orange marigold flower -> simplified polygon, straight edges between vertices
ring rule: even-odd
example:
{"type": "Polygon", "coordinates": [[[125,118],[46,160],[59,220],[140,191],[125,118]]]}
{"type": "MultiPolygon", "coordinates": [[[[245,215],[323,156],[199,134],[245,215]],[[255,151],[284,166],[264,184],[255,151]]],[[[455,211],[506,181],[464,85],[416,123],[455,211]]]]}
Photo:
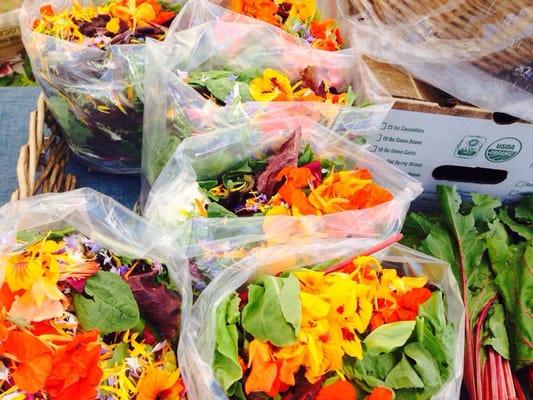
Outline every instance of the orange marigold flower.
{"type": "Polygon", "coordinates": [[[72,399],[83,400],[91,400],[96,397],[98,385],[102,377],[102,371],[98,365],[100,358],[101,346],[98,342],[98,331],[91,331],[86,333],[78,334],[67,344],[58,348],[53,355],[52,371],[46,380],[45,388],[48,394],[55,400],[68,400],[72,399]]]}
{"type": "Polygon", "coordinates": [[[390,389],[382,387],[377,387],[373,389],[371,394],[370,395],[367,399],[368,400],[392,400],[393,398],[393,393],[390,389]]]}
{"type": "Polygon", "coordinates": [[[352,384],[346,381],[339,380],[339,381],[321,388],[315,400],[357,400],[356,392],[352,384]]]}
{"type": "Polygon", "coordinates": [[[10,331],[4,342],[0,344],[0,353],[2,356],[13,360],[15,367],[12,375],[15,383],[20,389],[29,393],[34,393],[43,389],[47,378],[52,370],[52,350],[38,338],[32,334],[20,331],[10,331]]]}

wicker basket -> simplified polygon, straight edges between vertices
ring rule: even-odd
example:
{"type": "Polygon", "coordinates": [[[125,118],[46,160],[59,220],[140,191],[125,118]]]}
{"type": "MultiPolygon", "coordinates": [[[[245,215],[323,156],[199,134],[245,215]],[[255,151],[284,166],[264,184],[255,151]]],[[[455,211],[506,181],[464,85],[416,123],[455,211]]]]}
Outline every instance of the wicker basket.
{"type": "Polygon", "coordinates": [[[37,109],[30,114],[29,125],[29,142],[21,147],[16,168],[18,188],[11,196],[11,201],[22,199],[40,193],[69,191],[75,188],[77,179],[74,175],[65,173],[64,169],[70,156],[70,151],[67,144],[63,138],[59,127],[46,107],[43,94],[38,98],[37,109]],[[50,134],[45,137],[45,124],[49,127],[50,134]]]}
{"type": "Polygon", "coordinates": [[[488,49],[502,49],[471,61],[472,64],[490,74],[512,82],[526,90],[533,92],[530,82],[520,74],[520,66],[530,66],[533,62],[533,36],[521,37],[531,23],[531,8],[533,4],[531,0],[350,0],[353,14],[359,15],[379,25],[384,24],[392,27],[403,24],[411,24],[424,18],[426,25],[431,27],[431,31],[436,38],[447,40],[479,40],[486,44],[488,49]],[[490,27],[490,38],[486,36],[490,27]],[[509,42],[513,45],[506,46],[509,42]]]}

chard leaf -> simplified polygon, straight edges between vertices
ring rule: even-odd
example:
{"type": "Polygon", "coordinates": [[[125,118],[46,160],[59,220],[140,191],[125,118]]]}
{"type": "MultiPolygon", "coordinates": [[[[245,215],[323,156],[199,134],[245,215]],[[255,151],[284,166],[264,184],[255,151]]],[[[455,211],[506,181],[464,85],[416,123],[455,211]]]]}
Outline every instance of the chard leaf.
{"type": "Polygon", "coordinates": [[[510,359],[509,345],[509,341],[505,325],[505,317],[503,308],[501,304],[496,302],[489,312],[486,324],[489,335],[490,336],[485,339],[484,344],[490,346],[503,357],[508,360],[510,359]]]}
{"type": "Polygon", "coordinates": [[[240,300],[236,293],[232,293],[217,307],[216,314],[216,341],[213,365],[214,373],[218,381],[226,391],[236,382],[242,378],[242,370],[238,360],[238,335],[237,324],[239,317],[239,304],[240,300]]]}
{"type": "Polygon", "coordinates": [[[533,222],[533,194],[529,194],[524,196],[523,200],[516,206],[515,211],[515,218],[520,221],[525,223],[532,224],[533,222]]]}
{"type": "Polygon", "coordinates": [[[500,221],[503,223],[512,231],[523,238],[529,241],[533,240],[533,228],[531,225],[521,224],[513,220],[509,215],[507,209],[501,209],[498,215],[500,221]]]}
{"type": "Polygon", "coordinates": [[[367,354],[372,355],[377,355],[383,353],[389,353],[394,350],[405,345],[405,344],[410,337],[415,327],[415,321],[401,321],[382,325],[370,333],[364,340],[365,349],[367,354]]]}
{"type": "Polygon", "coordinates": [[[434,226],[434,222],[433,222],[423,214],[413,212],[408,214],[405,221],[403,229],[404,237],[402,243],[410,247],[414,248],[418,248],[418,246],[429,234],[434,226]]]}
{"type": "Polygon", "coordinates": [[[424,383],[418,375],[405,356],[406,355],[402,355],[400,362],[393,368],[386,378],[385,381],[386,386],[390,387],[394,389],[404,389],[423,388],[425,387],[424,383]]]}
{"type": "Polygon", "coordinates": [[[125,282],[117,275],[111,272],[99,271],[88,279],[82,295],[73,291],[73,303],[76,314],[81,326],[85,330],[98,329],[103,336],[114,332],[124,331],[133,328],[137,323],[140,316],[139,309],[131,290],[125,282]]]}
{"type": "Polygon", "coordinates": [[[495,274],[495,283],[501,296],[506,313],[506,324],[509,334],[511,359],[514,366],[518,368],[533,363],[533,317],[531,311],[533,307],[533,247],[531,242],[523,242],[517,245],[509,245],[501,240],[489,237],[487,243],[492,269],[495,274]]]}
{"type": "Polygon", "coordinates": [[[248,286],[248,302],[242,312],[242,325],[245,330],[259,340],[268,341],[277,346],[286,346],[294,343],[297,339],[300,327],[301,309],[299,284],[297,278],[293,275],[284,278],[267,275],[248,286]]]}
{"type": "Polygon", "coordinates": [[[487,194],[472,193],[472,198],[473,206],[471,211],[475,221],[476,227],[481,231],[486,231],[489,229],[488,225],[496,219],[496,213],[495,209],[502,205],[501,200],[487,194]]]}

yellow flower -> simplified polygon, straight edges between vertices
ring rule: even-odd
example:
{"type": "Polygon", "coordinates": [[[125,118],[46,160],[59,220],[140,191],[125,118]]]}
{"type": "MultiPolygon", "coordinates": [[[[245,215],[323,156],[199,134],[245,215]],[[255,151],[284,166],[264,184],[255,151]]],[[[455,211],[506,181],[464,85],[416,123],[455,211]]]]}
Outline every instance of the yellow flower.
{"type": "Polygon", "coordinates": [[[254,79],[250,82],[250,94],[253,99],[257,101],[269,102],[272,101],[285,101],[293,99],[293,89],[288,76],[281,72],[270,68],[268,68],[263,71],[263,75],[254,79]]]}
{"type": "Polygon", "coordinates": [[[287,0],[285,1],[280,1],[280,3],[287,2],[291,4],[291,8],[289,12],[289,16],[287,20],[286,25],[291,23],[291,19],[295,18],[299,20],[304,23],[307,23],[313,19],[316,13],[316,0],[287,0]]]}

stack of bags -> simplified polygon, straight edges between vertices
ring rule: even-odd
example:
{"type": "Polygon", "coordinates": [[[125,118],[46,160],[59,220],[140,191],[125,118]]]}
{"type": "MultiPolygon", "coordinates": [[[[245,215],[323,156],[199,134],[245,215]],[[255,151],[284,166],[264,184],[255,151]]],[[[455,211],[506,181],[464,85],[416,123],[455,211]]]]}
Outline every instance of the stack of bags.
{"type": "Polygon", "coordinates": [[[394,103],[363,61],[348,4],[319,0],[254,0],[206,1],[113,0],[78,3],[62,0],[26,0],[19,14],[23,41],[49,108],[63,130],[72,151],[93,168],[111,173],[142,174],[141,218],[102,195],[86,189],[17,202],[0,209],[0,390],[11,399],[39,398],[62,399],[311,399],[328,400],[459,399],[463,372],[464,310],[459,287],[448,264],[397,244],[407,210],[422,190],[420,183],[369,152],[365,146],[394,103]]]}

